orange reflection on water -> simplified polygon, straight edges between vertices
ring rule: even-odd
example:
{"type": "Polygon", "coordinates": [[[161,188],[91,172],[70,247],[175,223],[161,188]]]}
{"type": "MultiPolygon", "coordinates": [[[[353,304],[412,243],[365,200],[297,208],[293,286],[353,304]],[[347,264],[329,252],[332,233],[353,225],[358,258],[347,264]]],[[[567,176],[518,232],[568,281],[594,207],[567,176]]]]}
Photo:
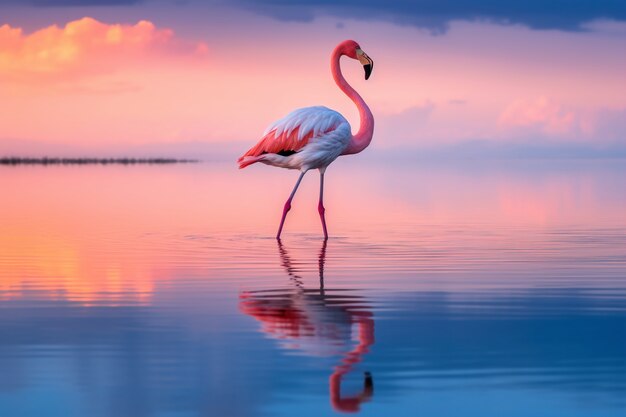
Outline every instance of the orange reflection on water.
{"type": "MultiPolygon", "coordinates": [[[[160,281],[174,280],[181,269],[195,269],[194,274],[204,280],[223,277],[224,270],[216,271],[211,265],[227,263],[230,255],[237,254],[240,236],[270,237],[275,234],[283,204],[297,177],[297,173],[261,166],[239,171],[234,163],[210,163],[172,166],[94,167],[0,167],[0,187],[7,194],[0,205],[0,299],[14,299],[37,290],[36,296],[91,305],[99,303],[150,303],[160,281]],[[219,249],[185,240],[191,236],[224,238],[219,249]]],[[[573,164],[562,169],[543,165],[543,172],[534,166],[469,168],[431,164],[397,165],[374,164],[364,154],[364,159],[341,160],[326,173],[326,215],[331,239],[359,236],[381,245],[397,243],[398,233],[408,230],[427,232],[428,241],[421,242],[422,248],[446,241],[449,237],[440,231],[451,225],[477,225],[475,231],[488,232],[500,227],[540,230],[566,225],[581,225],[587,228],[626,226],[626,198],[623,167],[612,168],[607,162],[573,164]]],[[[321,237],[321,228],[317,211],[319,173],[310,171],[299,190],[285,226],[284,239],[292,239],[296,234],[307,233],[321,237]]],[[[255,259],[237,257],[227,266],[244,269],[265,259],[258,251],[255,259]]],[[[494,244],[476,234],[470,245],[476,249],[494,244]]],[[[455,252],[445,252],[445,262],[454,261],[455,252]]],[[[504,235],[511,240],[519,240],[519,236],[504,235]]],[[[533,242],[533,247],[541,247],[542,241],[533,242]]],[[[535,233],[533,239],[548,239],[535,233]]]]}
{"type": "Polygon", "coordinates": [[[69,167],[51,170],[25,167],[17,170],[3,169],[0,183],[11,191],[11,196],[0,208],[0,299],[39,298],[63,300],[85,306],[100,304],[113,305],[150,303],[155,286],[153,265],[160,255],[149,248],[142,248],[143,243],[138,241],[139,236],[149,229],[148,199],[142,202],[143,209],[133,203],[141,198],[141,193],[133,200],[128,198],[138,184],[128,180],[128,173],[132,177],[132,171],[125,172],[115,168],[107,170],[100,167],[69,167]],[[144,223],[138,221],[143,210],[144,223]]]}
{"type": "Polygon", "coordinates": [[[358,412],[361,404],[370,400],[374,393],[373,378],[369,371],[365,373],[362,391],[350,396],[342,394],[341,386],[343,377],[351,371],[355,365],[362,361],[375,341],[373,315],[361,296],[338,293],[329,294],[324,287],[324,267],[326,255],[327,242],[323,241],[318,258],[318,266],[320,285],[318,290],[309,290],[304,288],[298,269],[290,257],[284,245],[279,240],[278,249],[282,264],[292,284],[292,288],[287,290],[247,291],[240,294],[239,310],[261,322],[261,331],[267,336],[278,340],[282,348],[311,356],[341,356],[340,363],[335,366],[329,378],[330,401],[335,410],[343,412],[358,412]],[[356,344],[352,349],[348,348],[353,343],[352,330],[357,327],[356,344]]]}
{"type": "Polygon", "coordinates": [[[16,260],[15,262],[3,262],[0,283],[0,299],[20,298],[25,296],[64,300],[86,306],[97,304],[117,305],[131,302],[135,304],[146,304],[150,301],[154,286],[150,271],[145,268],[151,264],[144,258],[130,258],[112,254],[104,256],[93,246],[74,241],[51,236],[31,236],[15,234],[3,234],[0,238],[0,245],[4,258],[16,260]]]}

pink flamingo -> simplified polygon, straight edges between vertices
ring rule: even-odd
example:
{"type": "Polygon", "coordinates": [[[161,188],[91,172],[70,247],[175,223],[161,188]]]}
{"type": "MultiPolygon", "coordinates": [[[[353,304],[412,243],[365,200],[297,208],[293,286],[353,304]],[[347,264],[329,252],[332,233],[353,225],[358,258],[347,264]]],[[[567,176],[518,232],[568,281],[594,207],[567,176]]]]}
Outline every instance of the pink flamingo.
{"type": "Polygon", "coordinates": [[[352,40],[346,40],[337,45],[331,56],[331,72],[337,85],[358,107],[360,118],[360,128],[356,134],[352,136],[350,124],[340,113],[323,106],[309,107],[295,110],[269,127],[259,142],[238,159],[240,169],[257,162],[289,169],[299,169],[301,173],[285,205],[276,238],[280,238],[287,214],[291,208],[291,202],[305,173],[311,169],[318,169],[320,173],[320,189],[318,209],[325,239],[328,239],[323,200],[324,176],[326,169],[338,156],[358,153],[365,149],[372,140],[374,125],[373,115],[363,99],[346,81],[340,70],[340,58],[345,55],[360,62],[364,67],[366,81],[373,70],[373,61],[360,47],[358,43],[352,40]]]}

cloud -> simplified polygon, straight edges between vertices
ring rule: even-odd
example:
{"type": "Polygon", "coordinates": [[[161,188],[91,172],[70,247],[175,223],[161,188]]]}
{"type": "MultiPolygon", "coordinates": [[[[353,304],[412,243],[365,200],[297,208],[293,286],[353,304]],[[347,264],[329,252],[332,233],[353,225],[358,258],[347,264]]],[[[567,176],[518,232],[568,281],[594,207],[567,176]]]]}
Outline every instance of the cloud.
{"type": "Polygon", "coordinates": [[[622,37],[626,35],[626,21],[621,21],[602,19],[597,19],[584,24],[582,27],[587,30],[622,37]]]}
{"type": "Polygon", "coordinates": [[[518,100],[507,106],[500,115],[498,123],[502,133],[518,137],[538,137],[556,139],[581,140],[588,140],[626,143],[626,113],[626,109],[616,108],[583,108],[565,105],[547,97],[540,97],[533,100],[518,100]]]}
{"type": "Polygon", "coordinates": [[[390,20],[394,22],[426,28],[435,33],[446,32],[449,22],[456,20],[484,20],[506,24],[520,24],[536,29],[555,29],[571,31],[585,30],[584,23],[597,19],[626,20],[626,3],[621,1],[607,0],[571,0],[565,3],[557,0],[537,0],[515,1],[470,0],[466,1],[450,0],[400,0],[391,2],[384,0],[346,0],[338,1],[316,0],[294,0],[287,2],[283,0],[238,0],[239,5],[282,20],[309,21],[320,15],[329,15],[345,18],[378,19],[390,20]]]}
{"type": "Polygon", "coordinates": [[[100,6],[125,6],[138,4],[144,2],[141,0],[30,0],[25,2],[17,0],[0,0],[0,5],[5,4],[21,4],[25,3],[32,6],[45,7],[77,7],[100,6]]]}
{"type": "Polygon", "coordinates": [[[499,125],[506,128],[530,130],[535,130],[550,135],[559,135],[572,134],[575,129],[582,127],[579,122],[579,115],[573,111],[556,102],[545,97],[541,97],[531,101],[519,100],[512,103],[504,109],[499,119],[499,125]]]}
{"type": "Polygon", "coordinates": [[[156,28],[153,23],[143,20],[133,25],[103,23],[92,18],[86,17],[68,23],[63,27],[53,25],[39,30],[31,34],[25,34],[21,28],[14,28],[7,24],[0,26],[0,79],[5,78],[18,81],[51,80],[84,76],[89,74],[110,72],[121,67],[139,65],[159,57],[180,54],[206,54],[207,49],[205,44],[192,44],[175,39],[173,30],[156,28]]]}

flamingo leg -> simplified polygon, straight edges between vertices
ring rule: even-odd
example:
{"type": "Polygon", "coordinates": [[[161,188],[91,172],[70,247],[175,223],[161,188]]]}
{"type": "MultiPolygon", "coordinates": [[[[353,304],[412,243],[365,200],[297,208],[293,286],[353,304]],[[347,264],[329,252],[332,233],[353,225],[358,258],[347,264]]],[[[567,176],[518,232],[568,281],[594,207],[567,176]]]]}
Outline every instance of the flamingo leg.
{"type": "Polygon", "coordinates": [[[299,177],[289,197],[284,206],[283,212],[279,228],[277,234],[276,239],[279,240],[281,235],[284,224],[287,214],[291,208],[291,202],[299,186],[302,179],[306,172],[307,171],[303,171],[299,177]]]}
{"type": "Polygon", "coordinates": [[[325,169],[320,169],[320,191],[318,209],[323,229],[324,237],[325,241],[328,239],[328,235],[326,223],[325,218],[325,209],[323,203],[323,197],[324,179],[325,169]]]}

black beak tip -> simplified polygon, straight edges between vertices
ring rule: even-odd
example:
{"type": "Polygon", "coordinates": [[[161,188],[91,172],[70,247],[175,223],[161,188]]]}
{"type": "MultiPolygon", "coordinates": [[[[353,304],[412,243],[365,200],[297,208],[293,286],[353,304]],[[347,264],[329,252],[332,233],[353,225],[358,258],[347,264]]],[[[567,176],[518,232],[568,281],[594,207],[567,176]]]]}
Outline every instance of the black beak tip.
{"type": "Polygon", "coordinates": [[[364,66],[365,76],[365,80],[368,80],[372,72],[372,69],[373,65],[371,64],[367,64],[365,65],[364,66]]]}

